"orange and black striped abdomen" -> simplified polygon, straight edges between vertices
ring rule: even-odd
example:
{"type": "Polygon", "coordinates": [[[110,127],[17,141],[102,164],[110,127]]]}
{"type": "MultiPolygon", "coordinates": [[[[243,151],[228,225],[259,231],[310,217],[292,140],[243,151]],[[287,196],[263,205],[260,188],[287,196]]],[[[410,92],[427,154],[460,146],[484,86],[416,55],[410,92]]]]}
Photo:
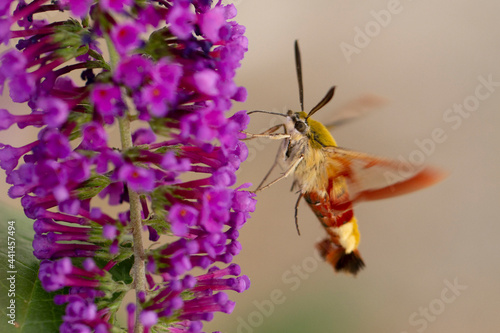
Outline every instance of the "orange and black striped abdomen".
{"type": "MultiPolygon", "coordinates": [[[[322,257],[332,265],[336,271],[343,271],[354,274],[364,267],[364,263],[357,248],[357,242],[353,248],[346,249],[342,244],[342,237],[345,237],[345,230],[353,230],[354,227],[357,233],[357,224],[352,207],[352,203],[347,200],[341,203],[337,200],[331,200],[329,195],[321,195],[316,192],[306,192],[304,197],[309,206],[315,214],[327,232],[329,236],[316,245],[322,257]]],[[[358,236],[356,242],[360,241],[358,236]]]]}
{"type": "Polygon", "coordinates": [[[325,228],[332,227],[337,228],[352,220],[354,216],[352,208],[352,203],[349,202],[345,203],[336,203],[331,201],[328,195],[321,196],[316,192],[309,192],[304,194],[304,198],[312,210],[325,228]]]}

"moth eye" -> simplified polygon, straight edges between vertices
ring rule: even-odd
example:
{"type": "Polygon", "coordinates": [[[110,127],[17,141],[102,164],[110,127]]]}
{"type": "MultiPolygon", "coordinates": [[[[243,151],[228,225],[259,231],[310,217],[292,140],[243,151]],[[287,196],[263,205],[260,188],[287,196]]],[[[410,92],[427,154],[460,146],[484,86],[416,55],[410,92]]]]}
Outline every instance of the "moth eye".
{"type": "Polygon", "coordinates": [[[303,121],[297,121],[295,124],[295,129],[300,132],[302,133],[306,130],[307,126],[306,125],[303,121]]]}

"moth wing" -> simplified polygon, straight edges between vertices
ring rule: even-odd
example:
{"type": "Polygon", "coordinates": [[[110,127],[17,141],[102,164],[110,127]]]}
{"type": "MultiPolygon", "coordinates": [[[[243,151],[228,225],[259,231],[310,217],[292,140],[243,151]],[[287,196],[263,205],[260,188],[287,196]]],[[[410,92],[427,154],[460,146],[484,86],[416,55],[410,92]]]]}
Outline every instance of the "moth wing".
{"type": "Polygon", "coordinates": [[[378,200],[406,194],[435,184],[445,177],[445,173],[437,168],[429,167],[418,169],[412,164],[394,160],[382,158],[375,156],[338,147],[323,147],[328,175],[331,186],[331,196],[341,202],[352,203],[360,201],[378,200]],[[342,193],[346,188],[348,192],[347,196],[342,193]]]}
{"type": "Polygon", "coordinates": [[[387,104],[387,100],[384,98],[376,95],[370,94],[366,94],[353,100],[342,106],[334,112],[334,114],[331,118],[324,122],[324,125],[330,130],[335,127],[337,127],[349,122],[355,119],[362,117],[378,108],[387,104]]]}

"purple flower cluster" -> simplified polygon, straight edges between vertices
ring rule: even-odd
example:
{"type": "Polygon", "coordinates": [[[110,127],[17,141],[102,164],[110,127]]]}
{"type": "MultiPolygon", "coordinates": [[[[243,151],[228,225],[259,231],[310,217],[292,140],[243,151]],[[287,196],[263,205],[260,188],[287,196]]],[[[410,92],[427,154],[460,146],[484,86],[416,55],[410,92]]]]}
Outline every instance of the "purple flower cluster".
{"type": "Polygon", "coordinates": [[[247,184],[236,187],[236,171],[247,156],[247,147],[239,140],[249,118],[243,110],[228,118],[226,114],[234,101],[245,101],[247,91],[234,83],[235,72],[247,49],[244,27],[232,20],[237,12],[233,5],[212,4],[211,0],[98,0],[35,0],[30,3],[5,1],[0,4],[0,41],[6,44],[17,39],[17,45],[0,55],[0,90],[7,84],[12,101],[29,105],[32,113],[19,115],[0,108],[0,131],[13,126],[39,128],[37,140],[18,147],[0,143],[0,167],[6,171],[10,198],[20,198],[26,215],[35,221],[34,255],[41,260],[39,278],[47,292],[69,287],[69,294],[56,296],[56,304],[67,304],[60,332],[110,332],[117,308],[117,295],[136,287],[138,303],[127,306],[129,332],[149,332],[158,324],[172,332],[201,332],[203,321],[211,320],[214,312],[230,313],[235,306],[224,291],[242,292],[250,286],[249,280],[232,261],[241,249],[239,231],[255,207],[254,194],[246,190],[247,184]],[[134,256],[135,283],[125,286],[113,278],[112,268],[134,256]],[[175,240],[145,249],[140,240],[141,231],[148,231],[150,241],[157,242],[162,234],[173,236],[175,240]],[[57,11],[69,12],[71,20],[48,22],[37,17],[57,11]],[[121,149],[109,146],[110,126],[120,128],[121,149]],[[102,203],[119,206],[120,213],[106,213],[102,203]],[[190,271],[197,267],[207,272],[199,276],[190,271]],[[101,50],[105,46],[110,56],[106,61],[101,50]],[[70,77],[75,72],[80,74],[80,83],[70,77]],[[77,258],[86,258],[79,267],[77,258]]]}

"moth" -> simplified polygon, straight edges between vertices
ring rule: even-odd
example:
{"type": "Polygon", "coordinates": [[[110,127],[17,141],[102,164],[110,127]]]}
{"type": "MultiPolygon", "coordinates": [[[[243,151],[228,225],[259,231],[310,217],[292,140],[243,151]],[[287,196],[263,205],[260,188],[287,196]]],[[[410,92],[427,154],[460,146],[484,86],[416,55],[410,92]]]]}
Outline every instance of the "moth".
{"type": "MultiPolygon", "coordinates": [[[[425,188],[443,179],[445,173],[433,167],[425,167],[409,175],[402,175],[402,170],[413,170],[414,166],[404,162],[379,157],[339,147],[326,126],[310,117],[330,102],[335,92],[335,86],[331,87],[321,101],[308,112],[304,112],[301,58],[298,41],[295,41],[295,57],[301,112],[289,110],[286,114],[257,110],[248,113],[266,113],[284,117],[285,121],[259,134],[245,133],[248,139],[263,137],[282,140],[275,162],[255,191],[260,191],[293,174],[292,190],[297,189],[298,197],[295,207],[295,222],[298,234],[298,208],[301,198],[306,201],[326,231],[327,237],[317,244],[317,248],[324,259],[333,266],[334,270],[356,275],[365,265],[359,251],[360,236],[357,220],[353,212],[353,205],[362,201],[383,199],[401,195],[425,188]],[[264,186],[267,179],[278,164],[285,170],[281,176],[264,186]]],[[[352,115],[340,119],[331,125],[337,125],[350,119],[352,115]]]]}

